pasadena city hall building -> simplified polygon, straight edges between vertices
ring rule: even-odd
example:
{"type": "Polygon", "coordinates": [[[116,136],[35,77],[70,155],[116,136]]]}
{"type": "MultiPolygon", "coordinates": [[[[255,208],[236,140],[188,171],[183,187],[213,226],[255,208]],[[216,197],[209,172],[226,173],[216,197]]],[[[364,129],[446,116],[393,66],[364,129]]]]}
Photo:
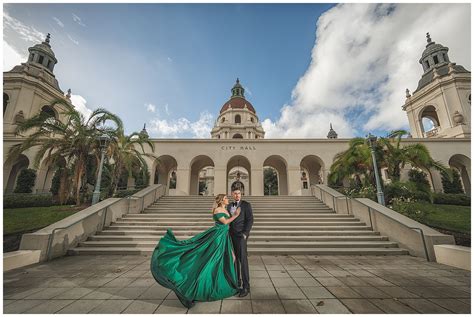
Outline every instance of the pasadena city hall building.
{"type": "MultiPolygon", "coordinates": [[[[240,187],[245,195],[264,195],[264,168],[273,168],[278,176],[278,195],[310,195],[310,185],[327,182],[328,172],[336,154],[347,150],[350,139],[340,139],[331,125],[327,138],[303,139],[266,139],[255,107],[245,98],[245,91],[238,79],[231,90],[230,98],[223,103],[209,139],[151,139],[155,146],[156,160],[149,159],[147,163],[151,174],[150,183],[167,184],[168,195],[212,195],[231,191],[231,187],[240,187]]],[[[418,85],[412,93],[407,89],[406,96],[400,111],[405,111],[408,117],[412,137],[401,140],[403,145],[420,142],[427,147],[434,159],[459,171],[465,191],[470,193],[471,163],[470,151],[471,111],[471,73],[448,58],[448,47],[433,42],[427,33],[427,45],[420,58],[421,69],[412,69],[413,73],[422,71],[418,85]]],[[[58,61],[51,47],[49,33],[44,42],[30,47],[28,60],[4,73],[3,108],[3,186],[6,193],[13,191],[19,171],[26,168],[33,168],[34,149],[27,150],[15,161],[7,161],[7,153],[12,146],[21,142],[24,137],[15,135],[14,131],[18,123],[40,112],[44,112],[61,120],[63,106],[51,108],[51,103],[58,98],[70,103],[70,89],[66,94],[61,90],[53,69],[58,61]]],[[[55,169],[44,162],[39,164],[34,192],[48,192],[55,169]]],[[[430,181],[434,191],[442,191],[441,176],[434,170],[430,181]]],[[[407,178],[407,166],[401,179],[407,178]]],[[[384,170],[381,176],[386,179],[384,170]]]]}

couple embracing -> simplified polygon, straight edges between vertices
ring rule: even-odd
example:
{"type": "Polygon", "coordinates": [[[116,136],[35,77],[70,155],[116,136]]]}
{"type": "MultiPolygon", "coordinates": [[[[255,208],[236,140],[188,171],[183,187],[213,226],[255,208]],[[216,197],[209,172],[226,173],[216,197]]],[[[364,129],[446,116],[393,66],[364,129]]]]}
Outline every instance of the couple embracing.
{"type": "Polygon", "coordinates": [[[216,225],[186,240],[177,240],[171,229],[161,238],[152,255],[151,262],[151,271],[156,281],[163,286],[173,290],[183,305],[189,308],[193,306],[195,301],[213,301],[236,295],[243,297],[247,296],[250,290],[248,261],[247,256],[247,242],[253,222],[253,216],[251,204],[241,199],[241,190],[237,189],[232,192],[234,203],[230,204],[228,197],[224,194],[217,195],[215,199],[215,205],[212,211],[212,217],[216,225]]]}

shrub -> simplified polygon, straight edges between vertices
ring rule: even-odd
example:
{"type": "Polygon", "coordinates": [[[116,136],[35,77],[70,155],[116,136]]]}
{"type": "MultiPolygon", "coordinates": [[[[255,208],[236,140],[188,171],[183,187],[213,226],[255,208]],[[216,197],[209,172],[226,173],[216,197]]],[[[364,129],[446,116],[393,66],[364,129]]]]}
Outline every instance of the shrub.
{"type": "Polygon", "coordinates": [[[36,179],[36,171],[32,169],[23,169],[20,173],[17,179],[17,184],[14,193],[31,193],[36,179]]]}
{"type": "Polygon", "coordinates": [[[419,190],[427,192],[430,192],[430,184],[427,177],[427,174],[422,171],[420,171],[415,169],[411,169],[408,174],[409,176],[409,181],[415,184],[419,190]]]}
{"type": "Polygon", "coordinates": [[[47,207],[53,205],[52,196],[51,194],[34,194],[16,193],[14,194],[8,194],[4,195],[4,208],[14,208],[35,207],[47,207]]]}
{"type": "Polygon", "coordinates": [[[416,183],[411,182],[394,182],[385,186],[384,195],[385,201],[387,205],[391,205],[393,200],[396,198],[405,201],[422,201],[431,202],[432,198],[431,197],[431,193],[419,190],[416,183]]]}
{"type": "Polygon", "coordinates": [[[423,222],[431,212],[426,209],[421,209],[417,207],[417,205],[412,202],[406,201],[403,199],[394,198],[392,206],[394,210],[414,220],[423,222]]]}
{"type": "Polygon", "coordinates": [[[446,172],[441,172],[442,181],[443,189],[444,193],[449,194],[460,194],[464,193],[458,171],[454,169],[450,169],[452,172],[452,182],[449,178],[446,172]]]}
{"type": "Polygon", "coordinates": [[[119,190],[115,193],[114,197],[118,198],[122,198],[125,197],[130,196],[141,190],[142,189],[133,189],[129,190],[119,190]]]}
{"type": "Polygon", "coordinates": [[[435,193],[433,196],[435,205],[436,204],[458,205],[463,206],[470,206],[471,204],[471,200],[470,196],[463,194],[451,194],[439,193],[435,193]]]}

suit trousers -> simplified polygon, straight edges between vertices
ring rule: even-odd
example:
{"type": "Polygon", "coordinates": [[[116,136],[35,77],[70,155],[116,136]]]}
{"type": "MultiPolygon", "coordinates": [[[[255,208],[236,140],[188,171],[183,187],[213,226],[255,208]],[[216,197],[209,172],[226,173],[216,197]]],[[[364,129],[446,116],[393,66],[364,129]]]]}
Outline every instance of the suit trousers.
{"type": "Polygon", "coordinates": [[[245,289],[250,289],[249,278],[249,270],[247,254],[247,240],[239,233],[235,234],[234,232],[231,236],[232,241],[236,259],[236,263],[235,261],[238,277],[238,282],[241,287],[245,289]]]}

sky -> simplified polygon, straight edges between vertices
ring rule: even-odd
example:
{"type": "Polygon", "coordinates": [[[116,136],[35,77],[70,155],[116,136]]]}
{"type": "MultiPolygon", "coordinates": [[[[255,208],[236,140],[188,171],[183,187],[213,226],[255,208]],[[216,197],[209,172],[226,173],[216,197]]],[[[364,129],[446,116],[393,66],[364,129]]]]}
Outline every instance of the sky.
{"type": "Polygon", "coordinates": [[[185,4],[16,4],[3,4],[3,67],[5,72],[27,59],[29,47],[44,40],[47,33],[51,33],[51,45],[58,61],[54,71],[62,91],[72,90],[72,102],[79,111],[87,116],[94,109],[102,107],[120,116],[128,133],[141,130],[144,123],[151,138],[208,138],[222,106],[229,98],[237,76],[246,90],[244,95],[253,105],[266,133],[265,138],[326,138],[330,122],[341,138],[363,136],[370,132],[382,136],[394,129],[409,129],[406,113],[401,108],[405,100],[405,89],[415,90],[424,70],[418,62],[426,45],[426,32],[430,32],[432,40],[448,47],[450,60],[471,70],[471,33],[470,4],[185,4]]]}

